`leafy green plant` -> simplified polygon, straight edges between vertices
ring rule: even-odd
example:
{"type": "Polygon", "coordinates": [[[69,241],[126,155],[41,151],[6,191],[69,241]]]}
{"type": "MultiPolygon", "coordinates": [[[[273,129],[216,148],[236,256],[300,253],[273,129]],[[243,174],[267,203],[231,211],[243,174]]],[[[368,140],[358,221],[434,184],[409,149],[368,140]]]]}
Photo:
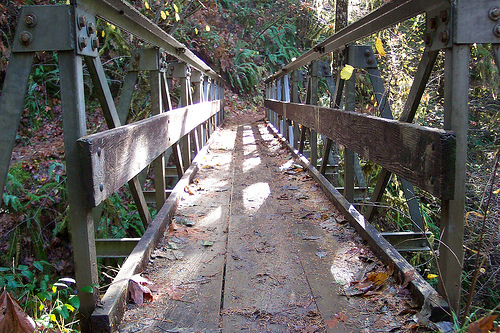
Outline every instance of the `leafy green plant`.
{"type": "Polygon", "coordinates": [[[0,289],[4,288],[17,299],[25,312],[34,319],[39,329],[42,331],[46,329],[57,330],[61,332],[78,332],[77,328],[78,324],[78,310],[80,305],[80,301],[75,290],[71,288],[75,284],[75,280],[71,278],[60,278],[54,283],[49,283],[50,277],[46,268],[50,267],[50,263],[43,261],[34,261],[31,267],[24,265],[20,265],[10,268],[4,267],[0,267],[0,289]]]}

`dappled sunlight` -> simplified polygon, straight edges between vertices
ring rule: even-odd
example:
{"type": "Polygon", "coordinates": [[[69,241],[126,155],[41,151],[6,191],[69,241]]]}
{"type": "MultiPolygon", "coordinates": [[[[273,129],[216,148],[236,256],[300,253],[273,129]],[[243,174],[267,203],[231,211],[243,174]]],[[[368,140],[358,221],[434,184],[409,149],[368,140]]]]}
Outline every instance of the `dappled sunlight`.
{"type": "Polygon", "coordinates": [[[216,224],[219,223],[219,219],[221,219],[222,215],[222,207],[218,206],[209,213],[202,219],[197,222],[197,226],[200,227],[208,227],[216,224]]]}
{"type": "Polygon", "coordinates": [[[254,157],[252,158],[248,158],[244,160],[243,165],[243,172],[247,172],[252,169],[256,167],[261,164],[261,158],[259,157],[254,157]]]}
{"type": "Polygon", "coordinates": [[[254,212],[261,208],[265,201],[269,196],[271,192],[270,187],[268,183],[260,182],[261,183],[256,183],[249,186],[243,190],[243,204],[246,211],[250,212],[254,212]]]}

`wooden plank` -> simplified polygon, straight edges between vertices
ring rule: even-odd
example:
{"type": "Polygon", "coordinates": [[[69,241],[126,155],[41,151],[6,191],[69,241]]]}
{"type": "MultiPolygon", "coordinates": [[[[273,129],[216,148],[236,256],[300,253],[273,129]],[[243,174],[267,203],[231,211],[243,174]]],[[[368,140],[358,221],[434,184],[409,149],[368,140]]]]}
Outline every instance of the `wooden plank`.
{"type": "Polygon", "coordinates": [[[96,206],[125,183],[140,172],[157,157],[179,139],[201,123],[205,121],[217,112],[220,106],[220,100],[209,102],[201,103],[167,112],[135,123],[80,138],[78,142],[81,162],[88,166],[82,176],[82,185],[86,190],[87,195],[84,199],[84,204],[90,207],[96,206]],[[129,154],[122,154],[125,150],[129,154]]]}
{"type": "MultiPolygon", "coordinates": [[[[367,241],[369,245],[380,257],[386,264],[394,263],[396,272],[402,276],[414,271],[414,267],[406,261],[398,251],[357,211],[353,205],[349,203],[317,169],[313,167],[307,159],[285,141],[286,146],[295,156],[300,158],[300,163],[305,166],[312,177],[320,186],[327,196],[335,205],[353,227],[357,230],[361,237],[367,241]]],[[[437,292],[433,287],[428,284],[422,276],[417,273],[413,273],[413,279],[409,283],[409,288],[420,305],[427,301],[434,314],[439,315],[445,313],[442,311],[449,311],[449,307],[447,303],[437,292]]],[[[272,131],[279,137],[278,131],[272,126],[268,126],[268,129],[272,131]]]]}
{"type": "Polygon", "coordinates": [[[413,184],[443,199],[449,199],[453,197],[454,189],[454,168],[456,140],[453,132],[410,124],[388,119],[381,118],[335,109],[292,103],[287,103],[271,100],[265,100],[265,106],[312,129],[351,149],[360,155],[380,165],[390,171],[404,178],[413,184]]]}
{"type": "Polygon", "coordinates": [[[283,221],[283,204],[275,195],[279,189],[276,179],[276,173],[270,168],[259,167],[245,170],[245,162],[260,157],[262,166],[271,163],[273,158],[268,155],[270,151],[266,144],[257,144],[265,141],[256,124],[250,126],[240,125],[237,131],[232,167],[234,177],[231,192],[231,210],[229,221],[224,290],[222,308],[222,327],[224,332],[237,332],[245,329],[250,332],[289,332],[291,327],[287,325],[292,319],[305,318],[309,311],[316,313],[317,309],[308,283],[308,279],[302,267],[299,253],[294,248],[295,236],[293,226],[283,221]],[[258,316],[274,318],[265,322],[265,328],[259,324],[258,316]]]}
{"type": "Polygon", "coordinates": [[[92,314],[91,318],[92,328],[93,332],[112,332],[117,331],[118,326],[125,310],[127,297],[128,281],[130,277],[144,269],[149,261],[151,254],[174,215],[180,200],[184,192],[184,187],[190,184],[199,169],[199,165],[207,151],[207,145],[197,157],[177,184],[169,197],[137,245],[122,266],[119,272],[101,300],[101,306],[97,308],[92,314]]]}

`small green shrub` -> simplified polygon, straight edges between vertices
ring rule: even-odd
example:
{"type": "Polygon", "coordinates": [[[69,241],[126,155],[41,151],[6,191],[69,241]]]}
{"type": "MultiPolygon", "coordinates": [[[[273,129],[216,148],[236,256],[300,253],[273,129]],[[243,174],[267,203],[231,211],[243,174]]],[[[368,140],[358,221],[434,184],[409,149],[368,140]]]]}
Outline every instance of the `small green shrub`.
{"type": "Polygon", "coordinates": [[[71,288],[75,284],[75,280],[71,278],[60,278],[54,283],[49,283],[51,277],[47,272],[47,267],[50,267],[50,263],[43,261],[34,261],[31,267],[24,265],[20,265],[10,268],[4,267],[0,267],[0,289],[5,288],[13,297],[17,299],[20,305],[25,312],[34,319],[37,326],[40,331],[49,330],[56,330],[62,332],[78,332],[78,310],[80,305],[80,301],[75,290],[71,288]]]}

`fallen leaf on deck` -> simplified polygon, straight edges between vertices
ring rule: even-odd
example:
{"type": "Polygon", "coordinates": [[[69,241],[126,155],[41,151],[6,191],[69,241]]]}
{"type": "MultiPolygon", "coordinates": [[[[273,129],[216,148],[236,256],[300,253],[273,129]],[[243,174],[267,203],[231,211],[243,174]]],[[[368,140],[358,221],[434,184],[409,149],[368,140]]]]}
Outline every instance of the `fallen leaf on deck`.
{"type": "Polygon", "coordinates": [[[147,279],[143,277],[138,274],[134,274],[129,280],[128,289],[131,301],[137,305],[143,304],[144,300],[152,300],[153,298],[151,291],[146,285],[152,284],[147,279]]]}
{"type": "Polygon", "coordinates": [[[489,333],[493,328],[493,323],[494,321],[497,317],[497,315],[489,315],[491,316],[486,316],[470,324],[469,329],[468,328],[469,333],[489,333]]]}
{"type": "Polygon", "coordinates": [[[31,333],[35,331],[36,327],[35,323],[31,317],[30,317],[24,312],[15,299],[12,298],[8,292],[4,290],[0,296],[0,332],[31,333]]]}
{"type": "Polygon", "coordinates": [[[185,185],[184,191],[187,193],[189,193],[189,195],[194,195],[194,194],[187,185],[186,187],[185,185]]]}
{"type": "Polygon", "coordinates": [[[207,247],[210,246],[214,245],[214,242],[212,241],[202,240],[201,243],[202,245],[207,247]]]}
{"type": "Polygon", "coordinates": [[[341,313],[337,313],[330,319],[325,321],[329,328],[331,328],[335,327],[338,323],[339,321],[346,322],[348,319],[348,317],[344,314],[340,312],[341,313]]]}
{"type": "Polygon", "coordinates": [[[166,288],[166,291],[170,298],[171,299],[180,301],[183,296],[185,292],[184,291],[184,290],[178,287],[174,286],[170,286],[166,288]]]}
{"type": "Polygon", "coordinates": [[[184,225],[190,227],[194,226],[194,222],[186,218],[178,216],[177,217],[176,215],[175,220],[178,224],[184,225]]]}
{"type": "Polygon", "coordinates": [[[360,281],[356,281],[352,282],[352,286],[356,289],[360,291],[368,296],[374,294],[373,292],[368,294],[369,291],[376,290],[389,279],[389,273],[380,271],[378,272],[373,272],[368,274],[367,277],[360,281]]]}

